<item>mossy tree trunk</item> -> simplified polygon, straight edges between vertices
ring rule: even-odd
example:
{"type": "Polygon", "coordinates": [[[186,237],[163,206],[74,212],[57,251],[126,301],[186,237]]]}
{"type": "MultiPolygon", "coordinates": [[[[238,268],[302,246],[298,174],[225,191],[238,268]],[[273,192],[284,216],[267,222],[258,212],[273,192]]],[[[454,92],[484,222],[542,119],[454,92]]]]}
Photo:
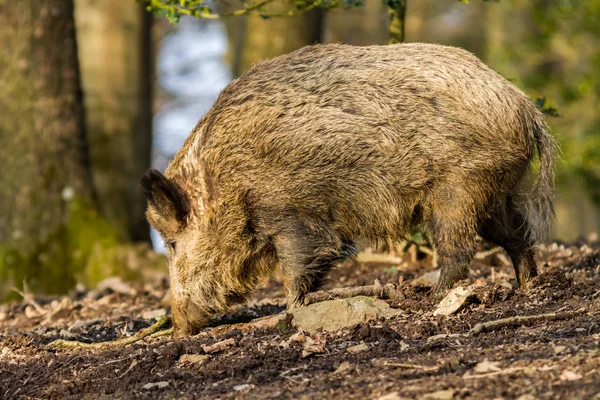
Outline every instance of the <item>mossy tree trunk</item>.
{"type": "Polygon", "coordinates": [[[392,44],[401,43],[405,41],[405,24],[407,4],[407,0],[389,0],[387,1],[389,9],[388,12],[390,21],[389,30],[389,35],[388,44],[392,44]]]}
{"type": "MultiPolygon", "coordinates": [[[[229,18],[225,21],[228,31],[230,46],[229,58],[234,76],[238,76],[255,64],[262,60],[269,59],[279,55],[291,52],[304,46],[321,42],[322,32],[323,12],[319,9],[295,16],[265,19],[255,15],[241,17],[229,18]]],[[[271,13],[278,10],[270,10],[271,13]]]]}
{"type": "MultiPolygon", "coordinates": [[[[2,165],[0,176],[0,280],[5,286],[20,283],[24,278],[33,279],[38,289],[47,292],[60,292],[74,284],[76,273],[82,271],[94,254],[98,255],[102,249],[119,241],[116,232],[98,216],[94,207],[91,181],[88,167],[87,152],[73,13],[73,2],[65,0],[0,1],[0,101],[0,158],[2,165]]],[[[6,294],[6,287],[0,287],[0,297],[6,294]]]]}
{"type": "Polygon", "coordinates": [[[96,189],[99,211],[116,226],[123,230],[124,236],[134,241],[149,241],[149,228],[144,216],[146,202],[139,189],[139,178],[150,166],[152,131],[152,100],[151,95],[152,79],[151,30],[152,14],[145,10],[146,5],[129,0],[76,0],[75,16],[82,84],[85,95],[86,127],[89,142],[92,177],[96,189]]]}

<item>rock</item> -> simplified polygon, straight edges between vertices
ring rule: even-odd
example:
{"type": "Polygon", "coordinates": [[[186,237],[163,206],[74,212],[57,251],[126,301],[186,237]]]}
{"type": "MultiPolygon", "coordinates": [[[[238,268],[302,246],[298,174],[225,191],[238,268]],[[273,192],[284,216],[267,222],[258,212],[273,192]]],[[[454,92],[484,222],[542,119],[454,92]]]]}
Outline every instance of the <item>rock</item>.
{"type": "Polygon", "coordinates": [[[202,349],[203,349],[205,353],[210,354],[222,351],[236,343],[234,338],[230,338],[218,342],[213,344],[214,345],[202,345],[202,349]]]}
{"type": "Polygon", "coordinates": [[[332,332],[345,328],[349,328],[358,324],[383,318],[389,318],[401,313],[401,310],[392,309],[385,301],[363,296],[359,296],[351,298],[331,300],[293,309],[288,312],[293,316],[292,325],[305,331],[310,333],[314,333],[322,329],[323,331],[332,332]]]}
{"type": "Polygon", "coordinates": [[[98,292],[102,292],[109,289],[116,293],[125,294],[133,294],[134,292],[130,286],[122,281],[121,277],[109,277],[99,282],[95,290],[98,292]]]}
{"type": "Polygon", "coordinates": [[[463,307],[470,296],[473,295],[473,287],[469,286],[465,288],[460,286],[452,290],[448,294],[439,304],[433,315],[437,316],[440,315],[446,316],[457,312],[463,307]]]}
{"type": "Polygon", "coordinates": [[[160,381],[158,382],[148,383],[143,386],[143,389],[147,389],[146,390],[150,389],[159,388],[160,389],[169,386],[170,382],[166,381],[160,381]]]}
{"type": "Polygon", "coordinates": [[[162,308],[158,309],[144,311],[142,314],[142,318],[145,319],[157,319],[162,316],[166,315],[166,310],[162,308]]]}
{"type": "Polygon", "coordinates": [[[426,394],[421,398],[424,400],[451,400],[453,399],[455,394],[455,390],[450,389],[448,390],[442,390],[426,394]]]}
{"type": "Polygon", "coordinates": [[[352,346],[347,348],[346,351],[352,354],[356,354],[369,349],[369,347],[367,344],[363,343],[358,345],[352,346]]]}
{"type": "Polygon", "coordinates": [[[438,283],[440,276],[440,268],[435,270],[427,273],[413,280],[411,283],[413,286],[432,287],[438,283]]]}
{"type": "Polygon", "coordinates": [[[210,358],[208,355],[196,354],[183,354],[179,359],[179,363],[202,364],[206,363],[210,358]]]}

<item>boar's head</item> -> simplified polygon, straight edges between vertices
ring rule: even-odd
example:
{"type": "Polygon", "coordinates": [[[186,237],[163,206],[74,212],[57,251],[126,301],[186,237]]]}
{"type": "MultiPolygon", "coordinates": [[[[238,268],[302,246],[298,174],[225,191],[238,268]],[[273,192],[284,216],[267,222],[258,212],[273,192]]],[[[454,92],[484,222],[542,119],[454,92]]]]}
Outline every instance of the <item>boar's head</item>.
{"type": "Polygon", "coordinates": [[[201,199],[192,197],[179,184],[155,170],[149,170],[141,179],[142,190],[148,201],[147,218],[150,223],[162,236],[166,244],[171,284],[173,322],[176,334],[183,335],[196,333],[205,326],[213,315],[227,310],[231,305],[243,301],[245,297],[268,273],[274,262],[265,257],[266,252],[257,245],[257,239],[248,228],[247,215],[244,208],[244,196],[238,196],[206,206],[201,199]]]}

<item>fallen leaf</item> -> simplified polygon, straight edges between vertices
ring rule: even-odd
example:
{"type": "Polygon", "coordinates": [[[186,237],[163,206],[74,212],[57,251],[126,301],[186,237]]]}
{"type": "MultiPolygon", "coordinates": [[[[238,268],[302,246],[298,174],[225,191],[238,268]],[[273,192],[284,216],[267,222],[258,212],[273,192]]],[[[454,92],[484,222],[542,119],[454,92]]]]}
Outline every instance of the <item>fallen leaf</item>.
{"type": "Polygon", "coordinates": [[[310,336],[306,336],[303,345],[302,357],[304,358],[316,353],[321,353],[325,352],[325,343],[326,343],[325,339],[314,339],[310,336]]]}
{"type": "Polygon", "coordinates": [[[352,354],[356,354],[369,349],[369,346],[366,344],[364,343],[349,347],[345,350],[348,350],[346,351],[352,354]]]}
{"type": "Polygon", "coordinates": [[[479,374],[494,372],[500,371],[501,369],[499,366],[500,362],[494,362],[486,360],[484,360],[476,365],[473,370],[474,373],[479,374]]]}

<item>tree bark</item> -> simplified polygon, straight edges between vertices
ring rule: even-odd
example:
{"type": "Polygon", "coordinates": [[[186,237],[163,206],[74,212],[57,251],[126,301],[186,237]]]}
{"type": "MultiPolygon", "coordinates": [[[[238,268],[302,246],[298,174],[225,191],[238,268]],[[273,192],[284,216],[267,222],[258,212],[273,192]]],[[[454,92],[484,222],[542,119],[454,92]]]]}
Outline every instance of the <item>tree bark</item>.
{"type": "Polygon", "coordinates": [[[390,20],[388,44],[392,44],[401,43],[405,41],[405,20],[406,16],[407,0],[388,0],[389,8],[388,12],[390,20]]]}
{"type": "Polygon", "coordinates": [[[99,211],[114,225],[122,228],[125,237],[134,241],[149,241],[149,228],[144,216],[146,202],[139,189],[139,178],[150,166],[152,134],[152,76],[151,27],[152,15],[145,10],[145,4],[127,0],[76,0],[75,13],[83,89],[85,93],[86,125],[89,140],[93,182],[96,189],[99,211]]]}
{"type": "Polygon", "coordinates": [[[306,13],[291,17],[280,17],[265,19],[255,15],[241,17],[229,18],[226,21],[230,45],[230,53],[228,57],[232,68],[233,75],[238,76],[255,64],[262,60],[269,59],[279,55],[291,52],[304,46],[321,42],[323,14],[322,10],[313,10],[306,13]]]}
{"type": "Polygon", "coordinates": [[[26,277],[34,290],[52,293],[63,292],[74,285],[77,277],[87,274],[89,270],[111,272],[120,265],[104,258],[106,249],[115,247],[120,241],[117,232],[97,214],[94,204],[87,158],[87,151],[73,12],[73,2],[65,0],[20,0],[16,1],[0,1],[0,99],[0,158],[3,162],[0,177],[0,280],[4,285],[0,290],[0,298],[6,296],[8,287],[21,283],[26,277]]]}

